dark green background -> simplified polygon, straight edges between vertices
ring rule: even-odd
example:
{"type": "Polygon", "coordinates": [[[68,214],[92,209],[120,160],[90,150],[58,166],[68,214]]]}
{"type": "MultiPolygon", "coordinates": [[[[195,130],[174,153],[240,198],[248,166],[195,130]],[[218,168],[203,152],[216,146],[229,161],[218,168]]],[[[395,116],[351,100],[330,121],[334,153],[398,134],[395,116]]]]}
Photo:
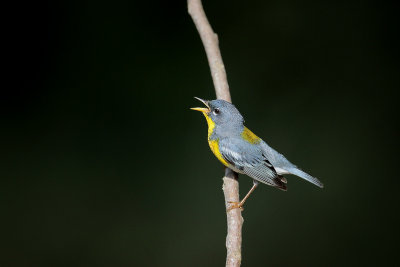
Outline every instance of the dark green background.
{"type": "MultiPolygon", "coordinates": [[[[225,259],[226,218],[222,189],[223,169],[209,150],[206,140],[206,124],[202,115],[188,109],[199,104],[193,97],[215,98],[207,61],[200,39],[188,14],[185,1],[94,1],[32,2],[4,6],[5,20],[2,42],[7,48],[2,50],[6,70],[2,83],[0,115],[1,179],[0,189],[1,219],[1,266],[223,266],[225,259]]],[[[377,1],[224,1],[204,1],[205,8],[213,27],[218,34],[234,102],[246,119],[246,125],[293,162],[320,179],[326,185],[323,190],[294,176],[288,176],[288,192],[261,185],[245,205],[243,236],[243,266],[342,266],[390,264],[398,252],[398,153],[397,149],[398,99],[394,91],[398,89],[398,15],[393,4],[377,1]]],[[[251,187],[251,179],[240,175],[241,196],[251,187]]]]}

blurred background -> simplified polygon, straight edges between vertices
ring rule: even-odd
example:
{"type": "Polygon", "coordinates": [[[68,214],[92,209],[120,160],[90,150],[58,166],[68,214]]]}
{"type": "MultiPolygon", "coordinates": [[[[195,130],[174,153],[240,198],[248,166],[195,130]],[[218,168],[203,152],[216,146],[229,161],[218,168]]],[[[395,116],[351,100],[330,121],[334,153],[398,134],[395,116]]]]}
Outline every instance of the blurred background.
{"type": "MultiPolygon", "coordinates": [[[[203,115],[188,109],[199,104],[193,96],[214,100],[215,95],[206,57],[198,34],[188,14],[185,1],[118,1],[42,1],[10,3],[3,7],[3,70],[0,103],[0,144],[1,266],[223,266],[225,262],[226,217],[222,189],[223,168],[210,151],[206,140],[207,128],[203,115]]],[[[286,193],[268,186],[260,186],[246,204],[243,214],[243,266],[335,266],[391,264],[398,250],[398,175],[395,168],[398,164],[398,94],[399,17],[393,4],[381,1],[255,1],[235,1],[222,0],[203,3],[213,27],[218,34],[234,102],[245,117],[247,126],[294,163],[326,184],[323,190],[294,176],[288,176],[288,189],[286,193]]],[[[241,197],[252,185],[250,177],[240,176],[241,197]]]]}

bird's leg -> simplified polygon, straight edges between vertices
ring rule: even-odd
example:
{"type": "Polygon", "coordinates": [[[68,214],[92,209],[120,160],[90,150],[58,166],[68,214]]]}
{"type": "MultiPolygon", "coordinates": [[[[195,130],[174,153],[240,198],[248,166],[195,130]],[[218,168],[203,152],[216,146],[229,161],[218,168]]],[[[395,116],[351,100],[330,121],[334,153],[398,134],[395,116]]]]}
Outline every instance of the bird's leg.
{"type": "Polygon", "coordinates": [[[227,212],[228,212],[233,209],[237,208],[241,208],[239,209],[243,210],[243,206],[245,202],[249,197],[254,190],[255,190],[259,183],[257,181],[253,180],[253,185],[252,187],[243,199],[239,202],[233,202],[229,201],[228,203],[232,204],[231,205],[227,210],[227,212]]]}

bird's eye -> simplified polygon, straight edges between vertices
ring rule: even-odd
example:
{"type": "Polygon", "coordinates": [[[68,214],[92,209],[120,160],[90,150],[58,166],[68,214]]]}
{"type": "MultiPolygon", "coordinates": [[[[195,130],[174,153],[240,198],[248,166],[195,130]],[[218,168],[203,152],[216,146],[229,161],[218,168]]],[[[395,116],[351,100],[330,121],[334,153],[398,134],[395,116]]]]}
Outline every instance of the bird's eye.
{"type": "Polygon", "coordinates": [[[217,108],[215,108],[213,112],[216,116],[217,115],[220,113],[220,110],[217,108]]]}

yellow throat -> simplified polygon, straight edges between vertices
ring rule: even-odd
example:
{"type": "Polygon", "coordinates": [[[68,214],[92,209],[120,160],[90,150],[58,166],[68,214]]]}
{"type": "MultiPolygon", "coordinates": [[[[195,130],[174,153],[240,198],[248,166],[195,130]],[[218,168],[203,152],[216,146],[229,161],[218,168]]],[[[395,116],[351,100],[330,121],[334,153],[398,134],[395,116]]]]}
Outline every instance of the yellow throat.
{"type": "Polygon", "coordinates": [[[225,166],[229,167],[229,163],[223,158],[221,152],[220,154],[219,145],[219,139],[211,140],[210,138],[214,130],[215,126],[215,124],[206,112],[202,112],[205,117],[207,121],[208,127],[208,141],[210,148],[213,153],[217,158],[220,162],[222,162],[225,166]]]}

